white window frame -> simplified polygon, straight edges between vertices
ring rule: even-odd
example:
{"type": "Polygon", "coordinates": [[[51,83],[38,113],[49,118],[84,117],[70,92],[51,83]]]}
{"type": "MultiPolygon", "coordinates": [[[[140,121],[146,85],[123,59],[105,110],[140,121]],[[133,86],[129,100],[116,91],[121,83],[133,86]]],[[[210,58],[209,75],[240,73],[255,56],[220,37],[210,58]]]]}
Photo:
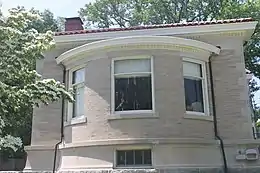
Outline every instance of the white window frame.
{"type": "MultiPolygon", "coordinates": [[[[68,101],[67,117],[67,121],[66,125],[73,124],[81,123],[86,121],[85,114],[79,116],[73,117],[73,103],[69,102],[68,101]]],[[[69,85],[68,83],[68,88],[72,88],[73,86],[72,82],[73,78],[73,73],[76,71],[84,68],[85,70],[85,64],[83,65],[81,65],[70,69],[68,73],[69,73],[68,77],[69,79],[68,78],[69,85]]],[[[83,104],[85,110],[85,103],[84,105],[83,104]]],[[[85,84],[85,81],[84,82],[85,84]]]]}
{"type": "Polygon", "coordinates": [[[114,163],[113,161],[114,166],[112,167],[117,168],[140,168],[138,169],[142,168],[144,169],[149,168],[153,168],[154,162],[154,155],[153,148],[152,146],[144,145],[135,145],[133,146],[123,146],[114,148],[114,163]],[[117,151],[124,150],[146,150],[149,149],[151,150],[151,165],[137,165],[121,166],[117,166],[117,151]]]}
{"type": "MultiPolygon", "coordinates": [[[[201,65],[202,77],[201,76],[202,82],[203,104],[204,108],[204,112],[202,113],[203,112],[187,111],[186,108],[186,104],[184,101],[185,105],[185,108],[186,114],[192,115],[205,116],[209,116],[209,108],[208,91],[208,84],[207,79],[206,66],[206,62],[204,61],[199,60],[185,57],[183,59],[182,66],[184,62],[188,62],[195,63],[201,65]]],[[[184,73],[183,75],[183,83],[184,81],[184,76],[185,78],[184,73]]],[[[184,94],[185,92],[185,86],[184,88],[184,94]]],[[[183,73],[183,71],[181,72],[183,73]]],[[[185,98],[185,95],[184,96],[185,98]]]]}
{"type": "Polygon", "coordinates": [[[117,57],[112,59],[111,68],[111,113],[117,115],[123,115],[139,113],[149,113],[154,114],[155,112],[155,101],[154,84],[154,58],[153,56],[145,55],[137,55],[139,56],[135,56],[117,57]],[[151,72],[148,74],[151,74],[151,78],[152,96],[152,110],[138,110],[120,111],[115,111],[115,82],[114,69],[115,61],[122,60],[130,60],[133,59],[150,59],[151,61],[151,72]]]}

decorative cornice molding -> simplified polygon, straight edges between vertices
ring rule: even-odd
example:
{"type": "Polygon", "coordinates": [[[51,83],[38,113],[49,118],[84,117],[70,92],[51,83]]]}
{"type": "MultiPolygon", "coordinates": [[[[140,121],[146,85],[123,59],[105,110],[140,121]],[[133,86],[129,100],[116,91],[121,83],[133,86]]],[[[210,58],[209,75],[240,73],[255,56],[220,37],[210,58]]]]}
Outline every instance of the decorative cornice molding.
{"type": "MultiPolygon", "coordinates": [[[[244,30],[238,30],[236,31],[231,31],[219,32],[211,33],[210,36],[213,37],[238,37],[242,38],[247,37],[248,34],[249,33],[244,30]]],[[[195,35],[193,34],[188,34],[190,35],[179,36],[181,37],[189,39],[199,39],[203,37],[207,37],[210,35],[206,34],[198,34],[200,35],[196,34],[195,35]]]]}
{"type": "Polygon", "coordinates": [[[124,50],[135,49],[133,50],[144,49],[156,49],[171,50],[183,52],[206,52],[204,53],[209,52],[200,48],[189,46],[182,45],[160,44],[141,44],[129,45],[125,44],[118,47],[116,46],[112,46],[107,49],[119,48],[124,50]]]}
{"type": "Polygon", "coordinates": [[[208,44],[200,41],[182,38],[178,37],[162,36],[137,36],[133,37],[125,37],[105,40],[88,43],[65,52],[56,59],[57,63],[62,63],[66,65],[66,62],[70,62],[79,60],[80,56],[85,55],[84,58],[87,58],[87,54],[103,51],[107,51],[106,52],[114,50],[127,50],[150,49],[160,49],[177,51],[181,52],[200,53],[208,58],[211,53],[219,54],[220,49],[213,45],[208,44]]]}

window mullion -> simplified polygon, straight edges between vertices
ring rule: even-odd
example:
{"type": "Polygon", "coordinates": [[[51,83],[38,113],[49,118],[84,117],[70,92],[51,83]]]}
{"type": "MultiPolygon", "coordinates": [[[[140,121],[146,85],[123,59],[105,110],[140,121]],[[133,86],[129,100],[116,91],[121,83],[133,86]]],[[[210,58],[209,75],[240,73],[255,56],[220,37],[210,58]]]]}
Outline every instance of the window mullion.
{"type": "Polygon", "coordinates": [[[127,163],[127,156],[126,155],[127,151],[123,152],[125,153],[124,164],[126,167],[127,163]]]}
{"type": "Polygon", "coordinates": [[[135,151],[133,151],[133,165],[135,165],[135,151]]]}
{"type": "Polygon", "coordinates": [[[140,151],[142,152],[141,157],[142,155],[142,164],[146,163],[144,161],[144,150],[140,151]]]}

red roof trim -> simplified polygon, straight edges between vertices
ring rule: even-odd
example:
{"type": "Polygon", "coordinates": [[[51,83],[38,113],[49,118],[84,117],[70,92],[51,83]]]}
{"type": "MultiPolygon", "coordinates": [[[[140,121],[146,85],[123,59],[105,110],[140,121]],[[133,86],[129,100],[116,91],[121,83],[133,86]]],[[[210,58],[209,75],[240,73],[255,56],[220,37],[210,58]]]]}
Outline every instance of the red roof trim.
{"type": "Polygon", "coordinates": [[[73,31],[57,32],[56,31],[55,36],[67,35],[84,34],[90,33],[107,32],[119,31],[136,30],[152,29],[161,28],[180,27],[191,26],[206,25],[223,24],[228,23],[232,23],[249,22],[254,20],[251,18],[241,18],[239,19],[229,19],[225,20],[207,21],[195,22],[177,23],[168,24],[152,25],[140,26],[136,26],[125,28],[107,28],[99,29],[83,30],[73,31]]]}

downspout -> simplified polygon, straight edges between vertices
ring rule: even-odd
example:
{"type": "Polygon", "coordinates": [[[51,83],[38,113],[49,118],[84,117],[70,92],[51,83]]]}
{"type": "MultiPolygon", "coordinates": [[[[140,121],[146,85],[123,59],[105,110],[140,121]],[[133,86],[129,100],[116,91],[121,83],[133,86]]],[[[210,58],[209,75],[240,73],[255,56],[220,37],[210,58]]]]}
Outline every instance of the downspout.
{"type": "MultiPolygon", "coordinates": [[[[61,137],[60,135],[60,140],[57,144],[56,142],[54,155],[53,166],[53,173],[55,173],[56,168],[57,154],[59,145],[61,144],[64,139],[64,110],[65,100],[66,99],[62,98],[62,102],[61,109],[62,109],[61,114],[61,120],[60,133],[61,137]]],[[[66,70],[64,65],[62,63],[61,65],[63,69],[63,84],[65,84],[66,80],[66,70]]]]}
{"type": "Polygon", "coordinates": [[[225,152],[223,139],[219,136],[218,129],[217,119],[216,114],[216,106],[215,99],[214,84],[213,80],[212,65],[212,58],[214,55],[212,54],[209,58],[209,65],[210,81],[211,87],[212,103],[213,118],[214,128],[214,134],[216,139],[219,140],[220,144],[220,146],[223,162],[223,169],[224,173],[228,173],[228,168],[227,163],[226,156],[225,152]]]}

